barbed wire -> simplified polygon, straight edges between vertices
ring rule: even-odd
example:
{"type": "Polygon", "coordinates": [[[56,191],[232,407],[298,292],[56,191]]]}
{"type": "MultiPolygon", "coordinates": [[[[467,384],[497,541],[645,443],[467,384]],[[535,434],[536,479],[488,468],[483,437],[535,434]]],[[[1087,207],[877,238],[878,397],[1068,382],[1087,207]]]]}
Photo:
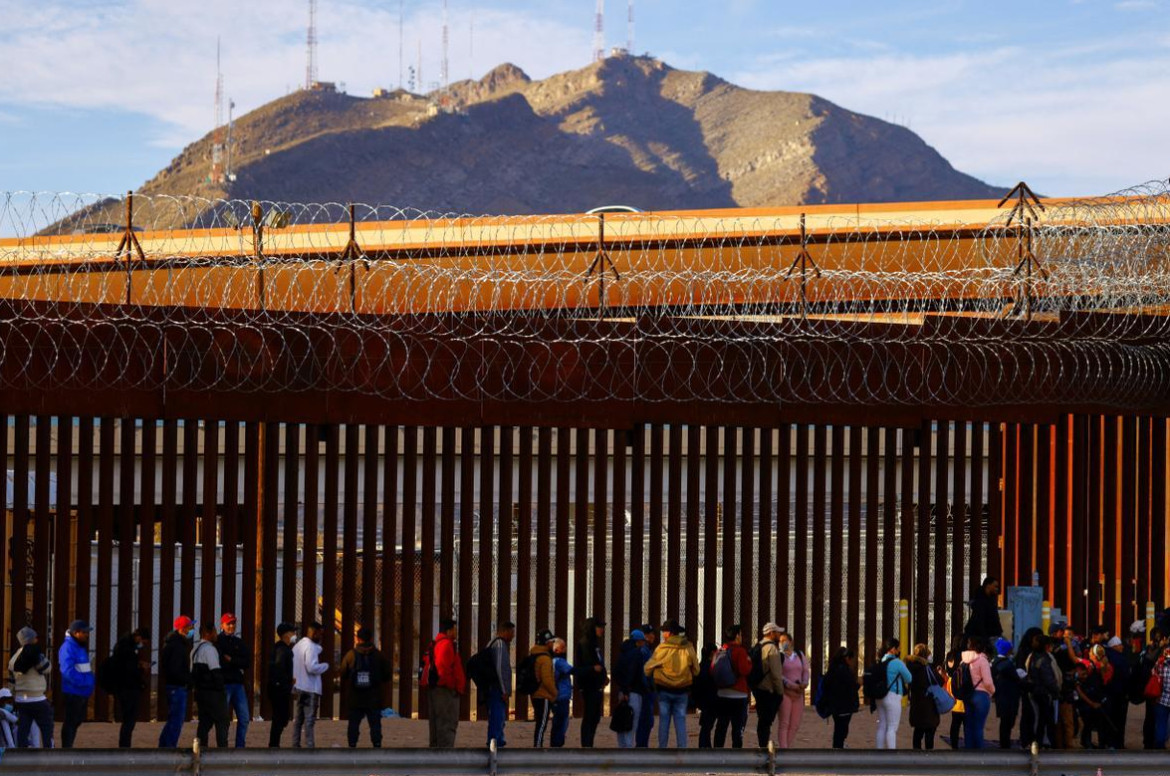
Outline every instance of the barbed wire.
{"type": "Polygon", "coordinates": [[[1146,407],[1170,392],[1170,189],[1157,182],[1096,199],[1050,201],[1038,221],[1009,210],[927,211],[897,220],[829,209],[786,213],[735,212],[558,216],[473,216],[370,205],[265,202],[137,195],[127,198],[18,192],[0,195],[0,377],[0,387],[33,390],[176,390],[260,393],[347,392],[403,400],[596,401],[895,404],[990,406],[1029,402],[1146,407]]]}

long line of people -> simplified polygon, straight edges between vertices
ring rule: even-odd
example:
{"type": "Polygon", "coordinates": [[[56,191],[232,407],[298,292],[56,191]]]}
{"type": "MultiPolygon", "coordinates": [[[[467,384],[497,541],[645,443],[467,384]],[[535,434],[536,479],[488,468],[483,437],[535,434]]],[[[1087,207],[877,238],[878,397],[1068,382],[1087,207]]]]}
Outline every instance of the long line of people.
{"type": "MultiPolygon", "coordinates": [[[[596,616],[584,621],[571,665],[565,639],[544,628],[512,671],[515,624],[503,621],[485,647],[466,659],[460,654],[457,621],[447,618],[422,657],[418,680],[428,708],[430,746],[455,746],[462,697],[473,683],[487,713],[487,741],[505,747],[508,710],[513,693],[530,698],[534,718],[533,746],[564,747],[574,695],[581,701],[580,741],[583,748],[595,745],[607,687],[610,695],[610,725],[619,747],[647,747],[657,718],[659,747],[688,746],[688,711],[698,710],[698,747],[743,747],[751,700],[755,700],[757,745],[794,746],[808,696],[818,716],[833,723],[832,747],[845,748],[852,718],[866,704],[877,717],[875,747],[895,748],[905,704],[915,749],[933,749],[944,717],[949,714],[950,747],[984,748],[984,731],[993,708],[998,718],[998,747],[1122,748],[1130,705],[1144,706],[1143,747],[1164,749],[1170,729],[1170,640],[1161,629],[1134,629],[1128,644],[1101,625],[1081,639],[1063,622],[1054,623],[1049,635],[1035,627],[1024,634],[1019,651],[999,633],[998,623],[974,606],[971,620],[940,661],[926,644],[915,644],[905,659],[898,639],[885,641],[875,662],[859,671],[857,651],[844,645],[833,652],[815,689],[810,663],[786,628],[769,621],[753,641],[738,623],[724,627],[722,642],[696,647],[679,621],[636,625],[622,643],[610,672],[603,649],[606,623],[596,616]]],[[[236,616],[224,613],[218,626],[177,617],[160,653],[159,682],[169,709],[157,745],[174,748],[180,741],[191,697],[198,711],[197,737],[205,746],[213,729],[217,746],[226,747],[232,714],[236,719],[235,747],[245,747],[250,715],[244,680],[252,662],[249,648],[237,634],[236,616]]],[[[150,632],[140,628],[121,638],[95,672],[90,662],[88,622],[73,621],[58,653],[65,713],[60,745],[72,747],[96,684],[115,699],[120,717],[119,746],[130,747],[140,702],[149,677],[150,632]]],[[[312,621],[299,640],[294,624],[280,623],[263,684],[271,710],[270,747],[278,747],[291,721],[293,747],[312,747],[328,663],[321,660],[323,625],[312,621]]],[[[0,689],[0,746],[54,745],[53,708],[47,697],[52,664],[32,627],[17,632],[18,648],[8,663],[12,687],[0,689]]],[[[373,746],[382,746],[382,697],[395,671],[366,626],[357,628],[355,646],[341,659],[337,675],[347,688],[348,744],[356,747],[364,720],[373,746]]]]}

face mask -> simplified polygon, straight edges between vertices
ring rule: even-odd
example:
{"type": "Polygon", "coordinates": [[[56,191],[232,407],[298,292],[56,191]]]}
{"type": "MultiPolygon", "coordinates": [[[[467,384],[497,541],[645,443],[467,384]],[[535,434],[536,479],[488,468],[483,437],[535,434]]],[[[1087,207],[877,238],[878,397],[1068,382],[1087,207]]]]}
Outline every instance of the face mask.
{"type": "Polygon", "coordinates": [[[13,705],[8,703],[3,704],[3,708],[5,711],[12,712],[13,710],[13,705]]]}
{"type": "Polygon", "coordinates": [[[786,653],[790,653],[794,650],[791,642],[785,642],[783,645],[783,649],[786,653]]]}
{"type": "Polygon", "coordinates": [[[194,631],[193,630],[188,632],[187,637],[189,640],[194,641],[196,637],[196,635],[194,631]]]}
{"type": "Polygon", "coordinates": [[[291,636],[289,642],[288,642],[290,646],[296,644],[298,638],[296,635],[292,635],[294,636],[291,636]]]}

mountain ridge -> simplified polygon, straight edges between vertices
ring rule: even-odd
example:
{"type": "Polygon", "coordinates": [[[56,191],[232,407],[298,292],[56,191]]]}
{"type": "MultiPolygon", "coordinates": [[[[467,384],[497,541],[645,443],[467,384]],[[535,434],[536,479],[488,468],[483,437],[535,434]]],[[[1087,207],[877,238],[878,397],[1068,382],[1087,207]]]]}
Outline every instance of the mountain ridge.
{"type": "Polygon", "coordinates": [[[324,89],[298,91],[255,109],[234,121],[232,147],[234,182],[209,182],[212,133],[191,144],[139,190],[144,194],[194,194],[206,197],[310,202],[357,201],[467,214],[579,212],[598,205],[621,203],[647,210],[863,202],[996,198],[1005,192],[954,169],[937,151],[908,129],[847,110],[814,94],[744,89],[707,72],[677,70],[651,57],[614,56],[580,69],[534,80],[510,62],[495,67],[480,79],[454,82],[444,94],[415,95],[401,90],[367,99],[324,89]]]}

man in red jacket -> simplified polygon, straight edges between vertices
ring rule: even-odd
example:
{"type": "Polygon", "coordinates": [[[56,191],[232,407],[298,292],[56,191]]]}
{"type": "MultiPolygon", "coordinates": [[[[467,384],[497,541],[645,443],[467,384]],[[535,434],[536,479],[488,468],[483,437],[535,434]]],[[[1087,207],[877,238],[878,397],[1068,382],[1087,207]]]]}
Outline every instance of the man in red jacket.
{"type": "Polygon", "coordinates": [[[727,729],[731,727],[732,746],[740,749],[743,745],[743,732],[747,724],[749,697],[748,677],[751,671],[751,658],[743,642],[741,624],[733,624],[724,628],[724,643],[713,659],[710,672],[717,691],[717,716],[714,746],[721,749],[725,744],[727,729]]]}
{"type": "Polygon", "coordinates": [[[466,690],[466,677],[456,641],[458,633],[456,620],[448,618],[440,621],[440,630],[425,658],[420,684],[427,692],[429,711],[430,746],[440,748],[454,748],[459,717],[460,697],[466,690]]]}

